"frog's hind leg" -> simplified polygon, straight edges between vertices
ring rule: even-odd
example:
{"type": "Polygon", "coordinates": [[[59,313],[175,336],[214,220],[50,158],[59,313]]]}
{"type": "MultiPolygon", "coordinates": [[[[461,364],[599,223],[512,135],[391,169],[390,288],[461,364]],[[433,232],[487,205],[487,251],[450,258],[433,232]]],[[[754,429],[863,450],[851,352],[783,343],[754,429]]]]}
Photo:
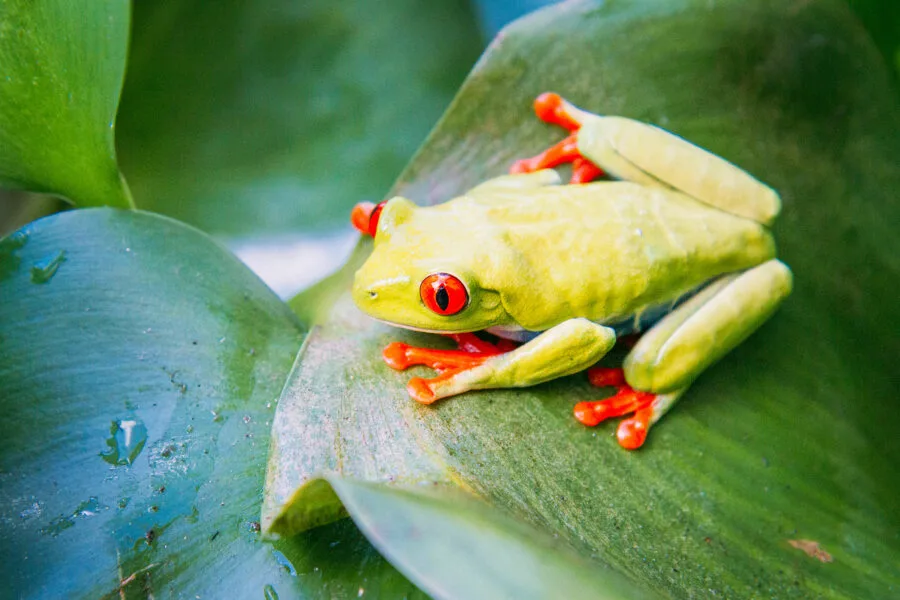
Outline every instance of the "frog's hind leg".
{"type": "Polygon", "coordinates": [[[732,163],[663,129],[625,117],[599,116],[580,109],[553,93],[544,93],[534,103],[536,115],[546,122],[558,125],[573,132],[568,138],[535,157],[518,161],[511,168],[512,173],[530,172],[543,168],[550,168],[565,162],[573,162],[572,183],[586,183],[604,174],[648,186],[677,190],[703,203],[765,225],[770,225],[780,210],[781,200],[775,191],[732,163]]]}
{"type": "Polygon", "coordinates": [[[624,449],[636,449],[642,446],[652,424],[659,420],[686,390],[686,387],[671,393],[659,394],[636,390],[627,384],[623,369],[595,367],[588,370],[589,381],[594,385],[600,387],[617,387],[616,393],[611,397],[596,401],[580,402],[574,408],[574,417],[581,423],[588,426],[595,426],[607,419],[632,414],[633,416],[621,422],[617,430],[617,440],[624,449]]]}
{"type": "Polygon", "coordinates": [[[615,343],[615,332],[611,329],[584,319],[571,319],[553,327],[527,343],[515,348],[502,341],[495,345],[483,341],[471,334],[462,334],[455,337],[460,350],[435,350],[413,347],[400,343],[394,343],[385,348],[383,355],[388,365],[397,370],[402,370],[414,365],[425,365],[440,371],[437,377],[426,379],[417,377],[410,380],[407,389],[412,398],[423,404],[430,404],[439,399],[459,394],[471,390],[530,386],[587,369],[605,355],[615,343]]]}
{"type": "Polygon", "coordinates": [[[554,167],[564,163],[572,163],[573,171],[570,184],[586,183],[604,175],[603,170],[582,155],[578,142],[578,131],[581,127],[585,113],[564,100],[557,94],[548,92],[541,95],[535,100],[534,106],[537,116],[543,121],[560,126],[572,132],[568,137],[536,156],[518,161],[509,169],[511,174],[528,173],[554,167]]]}
{"type": "Polygon", "coordinates": [[[651,425],[660,419],[704,370],[728,353],[762,325],[774,312],[791,291],[792,279],[790,269],[778,260],[771,260],[746,271],[722,277],[709,285],[661,320],[643,335],[625,359],[622,370],[593,369],[588,373],[593,384],[618,386],[618,393],[610,399],[576,405],[576,418],[587,425],[594,425],[607,418],[634,412],[634,417],[622,422],[619,431],[619,443],[627,448],[636,448],[642,444],[651,425]]]}
{"type": "Polygon", "coordinates": [[[587,158],[605,170],[610,176],[648,186],[677,190],[705,204],[735,215],[756,221],[764,225],[770,225],[779,212],[781,204],[778,194],[771,188],[730,162],[664,129],[624,117],[588,115],[584,117],[578,137],[578,150],[587,158]]]}

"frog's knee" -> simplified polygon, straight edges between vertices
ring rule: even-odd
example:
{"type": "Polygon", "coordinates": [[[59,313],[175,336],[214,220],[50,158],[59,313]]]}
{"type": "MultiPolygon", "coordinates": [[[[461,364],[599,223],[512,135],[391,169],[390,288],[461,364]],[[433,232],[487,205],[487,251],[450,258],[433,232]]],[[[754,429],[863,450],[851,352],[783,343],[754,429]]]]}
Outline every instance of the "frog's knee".
{"type": "Polygon", "coordinates": [[[626,358],[623,367],[626,380],[635,389],[657,393],[668,393],[688,385],[708,367],[731,351],[769,319],[777,308],[790,293],[792,286],[791,270],[778,260],[774,259],[743,272],[723,285],[709,288],[668,315],[641,338],[626,358]]]}
{"type": "Polygon", "coordinates": [[[634,389],[658,394],[670,393],[686,387],[691,384],[694,380],[705,367],[703,357],[689,355],[686,351],[680,356],[668,355],[665,361],[657,363],[654,357],[645,357],[633,352],[628,357],[623,367],[626,382],[634,389]]]}

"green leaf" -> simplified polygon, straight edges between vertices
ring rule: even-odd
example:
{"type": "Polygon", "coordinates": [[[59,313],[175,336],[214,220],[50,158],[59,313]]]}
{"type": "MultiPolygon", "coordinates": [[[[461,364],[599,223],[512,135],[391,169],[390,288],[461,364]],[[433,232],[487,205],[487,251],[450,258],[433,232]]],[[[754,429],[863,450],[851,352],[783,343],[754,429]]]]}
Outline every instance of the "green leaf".
{"type": "Polygon", "coordinates": [[[123,168],[142,207],[173,216],[214,233],[238,234],[347,226],[347,213],[356,201],[381,197],[439,116],[483,47],[468,7],[458,0],[419,2],[412,0],[367,1],[261,2],[195,0],[175,3],[135,2],[133,46],[119,120],[119,138],[123,168]]]}
{"type": "Polygon", "coordinates": [[[3,67],[0,82],[0,185],[62,196],[79,206],[132,206],[130,192],[117,167],[114,134],[116,110],[123,79],[128,44],[130,3],[126,0],[6,0],[0,6],[0,63],[3,67]]]}
{"type": "MultiPolygon", "coordinates": [[[[900,586],[894,558],[900,553],[900,517],[896,510],[900,457],[893,358],[900,352],[900,305],[896,301],[900,247],[894,228],[900,217],[895,191],[900,187],[900,114],[890,72],[843,2],[645,0],[566,3],[534,14],[500,33],[457,97],[393,190],[424,204],[447,200],[560,139],[561,131],[536,120],[530,106],[537,94],[552,89],[597,114],[619,114],[661,125],[745,167],[781,192],[785,208],[775,227],[779,255],[796,273],[795,293],[768,324],[696,382],[684,399],[652,432],[643,450],[629,454],[615,444],[615,423],[585,429],[570,416],[575,402],[605,396],[579,375],[529,389],[472,393],[425,408],[405,397],[405,381],[426,371],[392,372],[380,359],[380,350],[393,339],[433,347],[447,345],[438,338],[391,328],[363,317],[345,294],[332,303],[330,315],[313,331],[285,389],[275,419],[266,515],[273,519],[287,499],[304,504],[302,485],[324,473],[369,480],[456,482],[524,520],[544,528],[665,596],[891,597],[900,586]]],[[[335,514],[335,504],[319,500],[318,510],[335,514]]]]}
{"type": "Polygon", "coordinates": [[[49,196],[13,190],[0,190],[0,236],[4,236],[9,233],[38,218],[52,214],[64,208],[64,201],[49,196]]]}
{"type": "Polygon", "coordinates": [[[876,45],[883,55],[888,63],[894,67],[894,76],[900,76],[900,4],[891,0],[848,0],[849,4],[870,33],[876,45]]]}
{"type": "Polygon", "coordinates": [[[443,496],[432,490],[415,489],[401,490],[382,485],[331,477],[328,482],[347,508],[354,520],[374,544],[396,564],[403,565],[405,573],[431,595],[437,598],[609,598],[637,598],[645,596],[616,574],[597,568],[560,544],[519,523],[514,522],[485,505],[459,495],[443,496]]]}
{"type": "Polygon", "coordinates": [[[0,410],[0,563],[16,566],[4,576],[4,590],[16,597],[148,597],[262,597],[274,590],[281,598],[355,596],[361,588],[386,595],[418,595],[416,588],[385,562],[351,524],[340,523],[273,545],[260,541],[258,522],[270,426],[279,393],[304,334],[288,308],[232,255],[198,231],[163,217],[135,211],[95,209],[68,212],[37,221],[0,241],[0,410]]]}

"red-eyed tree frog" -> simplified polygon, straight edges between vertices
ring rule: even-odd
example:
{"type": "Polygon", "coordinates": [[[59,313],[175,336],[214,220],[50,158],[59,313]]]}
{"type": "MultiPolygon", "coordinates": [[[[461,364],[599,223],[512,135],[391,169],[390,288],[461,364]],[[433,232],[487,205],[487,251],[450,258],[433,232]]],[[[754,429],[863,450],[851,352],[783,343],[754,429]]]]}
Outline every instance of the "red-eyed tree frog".
{"type": "Polygon", "coordinates": [[[413,399],[425,404],[470,390],[530,386],[587,369],[592,384],[619,388],[612,398],[578,403],[573,410],[579,421],[591,427],[610,417],[634,414],[618,425],[618,442],[628,450],[642,446],[648,431],[706,368],[729,352],[767,320],[792,290],[792,273],[776,256],[775,245],[769,228],[781,208],[778,193],[729,162],[659,128],[621,117],[600,117],[578,108],[549,92],[534,102],[538,118],[571,130],[569,137],[537,156],[514,163],[509,174],[484,182],[462,196],[436,206],[420,207],[399,196],[377,206],[357,205],[351,218],[357,228],[374,236],[374,251],[356,274],[353,299],[363,312],[397,326],[454,336],[459,350],[434,350],[393,343],[384,350],[385,361],[396,370],[424,364],[441,372],[432,379],[412,378],[407,389],[413,399]],[[593,367],[614,345],[618,335],[642,333],[619,369],[593,367]],[[571,183],[562,186],[554,166],[572,161],[571,183]],[[501,339],[495,345],[473,334],[483,329],[501,339]],[[617,180],[593,181],[604,174],[617,180]]]}

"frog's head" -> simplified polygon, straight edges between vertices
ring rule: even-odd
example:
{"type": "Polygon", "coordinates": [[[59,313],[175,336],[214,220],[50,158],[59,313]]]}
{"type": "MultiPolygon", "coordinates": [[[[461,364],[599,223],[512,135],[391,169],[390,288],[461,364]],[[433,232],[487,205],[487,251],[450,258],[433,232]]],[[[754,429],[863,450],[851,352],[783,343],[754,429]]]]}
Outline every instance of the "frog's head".
{"type": "Polygon", "coordinates": [[[509,322],[498,291],[490,288],[482,275],[491,271],[499,251],[486,235],[480,238],[472,232],[472,216],[445,206],[420,208],[405,198],[396,197],[386,203],[379,216],[372,254],[356,274],[353,289],[353,299],[359,308],[374,318],[408,328],[438,333],[474,331],[509,322]]]}

